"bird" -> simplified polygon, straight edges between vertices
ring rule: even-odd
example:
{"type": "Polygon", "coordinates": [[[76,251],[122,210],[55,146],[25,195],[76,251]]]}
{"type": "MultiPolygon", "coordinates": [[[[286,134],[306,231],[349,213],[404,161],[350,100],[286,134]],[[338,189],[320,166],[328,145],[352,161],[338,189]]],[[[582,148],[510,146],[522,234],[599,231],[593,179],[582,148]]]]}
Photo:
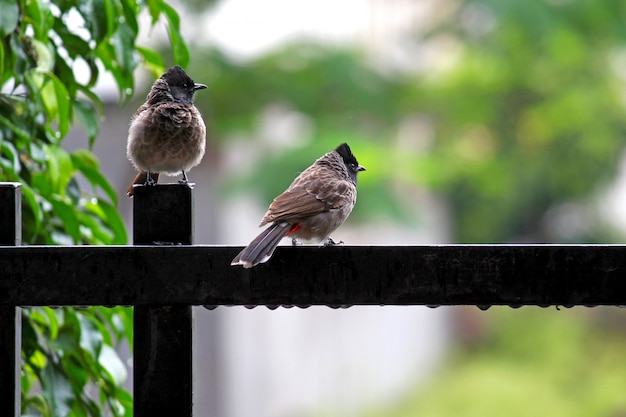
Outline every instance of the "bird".
{"type": "Polygon", "coordinates": [[[135,184],[155,185],[160,174],[175,175],[182,173],[183,178],[179,183],[188,183],[186,172],[199,164],[204,155],[206,146],[206,126],[200,113],[193,103],[194,94],[199,90],[207,88],[204,84],[195,83],[179,65],[170,68],[154,82],[145,102],[137,110],[131,119],[127,143],[127,157],[139,172],[127,191],[127,196],[132,197],[134,193],[133,188],[135,184]]]}
{"type": "Polygon", "coordinates": [[[261,233],[232,260],[231,265],[241,265],[246,269],[268,261],[283,237],[291,237],[294,245],[298,243],[297,239],[322,242],[326,245],[337,245],[330,236],[348,217],[356,202],[356,194],[357,174],[366,169],[358,163],[347,142],[319,158],[309,167],[298,175],[287,189],[273,200],[259,227],[271,224],[261,233]]]}

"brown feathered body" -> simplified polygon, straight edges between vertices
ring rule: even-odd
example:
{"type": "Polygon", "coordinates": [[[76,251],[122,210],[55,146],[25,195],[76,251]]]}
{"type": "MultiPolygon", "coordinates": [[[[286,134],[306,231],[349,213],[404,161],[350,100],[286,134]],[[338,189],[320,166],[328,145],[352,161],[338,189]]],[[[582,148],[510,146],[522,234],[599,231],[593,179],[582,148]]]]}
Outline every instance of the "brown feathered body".
{"type": "Polygon", "coordinates": [[[356,202],[356,181],[357,172],[365,170],[356,160],[347,144],[342,144],[336,149],[324,155],[299,175],[283,193],[274,199],[259,226],[270,225],[233,259],[231,265],[242,265],[247,269],[269,259],[282,238],[288,236],[295,239],[330,242],[330,236],[348,217],[356,202]]]}
{"type": "Polygon", "coordinates": [[[140,106],[131,120],[127,144],[127,157],[140,172],[127,192],[131,197],[133,184],[148,182],[148,172],[154,181],[158,178],[158,174],[177,175],[182,172],[186,182],[185,172],[199,164],[205,152],[206,142],[206,126],[200,113],[192,102],[194,92],[207,86],[194,83],[180,67],[173,67],[155,81],[148,95],[145,103],[140,106]]]}

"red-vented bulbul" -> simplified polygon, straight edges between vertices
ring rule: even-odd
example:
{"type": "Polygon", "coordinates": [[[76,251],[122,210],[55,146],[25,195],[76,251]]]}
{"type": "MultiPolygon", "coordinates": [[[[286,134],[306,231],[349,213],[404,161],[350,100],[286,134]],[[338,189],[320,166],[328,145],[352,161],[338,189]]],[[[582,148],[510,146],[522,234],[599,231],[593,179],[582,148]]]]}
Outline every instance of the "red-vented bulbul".
{"type": "Polygon", "coordinates": [[[173,66],[154,82],[144,104],[140,106],[131,120],[127,144],[127,156],[139,173],[126,192],[129,197],[133,197],[133,185],[138,184],[156,184],[159,174],[176,175],[182,172],[183,178],[181,183],[187,183],[186,171],[199,164],[205,152],[206,142],[206,127],[201,115],[193,103],[194,92],[206,88],[206,85],[195,83],[180,66],[173,66]]]}
{"type": "Polygon", "coordinates": [[[269,259],[282,238],[288,236],[292,238],[295,245],[297,239],[323,241],[327,244],[336,244],[329,236],[343,223],[351,212],[356,202],[356,193],[357,173],[366,169],[359,165],[348,144],[344,143],[317,160],[294,180],[285,192],[274,199],[262,220],[260,226],[272,223],[232,260],[231,265],[241,265],[245,268],[250,268],[269,259]]]}

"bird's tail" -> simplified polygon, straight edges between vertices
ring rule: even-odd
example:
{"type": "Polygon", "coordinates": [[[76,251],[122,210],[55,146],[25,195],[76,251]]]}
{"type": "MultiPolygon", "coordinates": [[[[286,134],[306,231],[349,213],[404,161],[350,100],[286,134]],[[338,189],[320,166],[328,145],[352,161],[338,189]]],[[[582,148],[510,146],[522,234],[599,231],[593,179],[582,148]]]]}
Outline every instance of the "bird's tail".
{"type": "MultiPolygon", "coordinates": [[[[148,173],[144,171],[140,171],[137,175],[134,180],[130,185],[126,192],[127,196],[131,198],[133,197],[134,193],[134,192],[133,188],[135,184],[145,184],[147,181],[147,177],[148,173]]],[[[159,173],[150,172],[150,176],[155,183],[158,182],[159,174],[159,173]]]]}
{"type": "Polygon", "coordinates": [[[246,247],[232,260],[231,265],[243,265],[244,268],[250,268],[260,263],[266,262],[271,256],[282,238],[288,234],[293,229],[292,225],[287,222],[278,222],[273,224],[262,232],[246,247]]]}

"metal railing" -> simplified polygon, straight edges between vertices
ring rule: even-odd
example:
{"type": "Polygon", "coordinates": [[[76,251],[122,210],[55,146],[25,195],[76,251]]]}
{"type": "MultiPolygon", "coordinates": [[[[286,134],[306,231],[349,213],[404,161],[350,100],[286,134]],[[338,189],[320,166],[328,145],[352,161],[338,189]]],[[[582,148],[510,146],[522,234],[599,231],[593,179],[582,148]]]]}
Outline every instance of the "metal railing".
{"type": "Polygon", "coordinates": [[[21,335],[20,306],[69,305],[129,305],[134,307],[134,413],[136,417],[160,415],[192,416],[192,306],[246,305],[295,306],[326,305],[332,307],[359,305],[454,305],[565,306],[626,305],[626,245],[458,245],[410,246],[279,247],[270,262],[248,270],[230,266],[230,261],[241,248],[193,245],[193,189],[179,185],[162,185],[146,189],[139,186],[134,198],[133,246],[20,246],[21,213],[19,184],[0,184],[0,245],[0,271],[0,391],[2,398],[14,397],[14,401],[0,401],[0,416],[18,416],[20,411],[20,361],[21,335]]]}

